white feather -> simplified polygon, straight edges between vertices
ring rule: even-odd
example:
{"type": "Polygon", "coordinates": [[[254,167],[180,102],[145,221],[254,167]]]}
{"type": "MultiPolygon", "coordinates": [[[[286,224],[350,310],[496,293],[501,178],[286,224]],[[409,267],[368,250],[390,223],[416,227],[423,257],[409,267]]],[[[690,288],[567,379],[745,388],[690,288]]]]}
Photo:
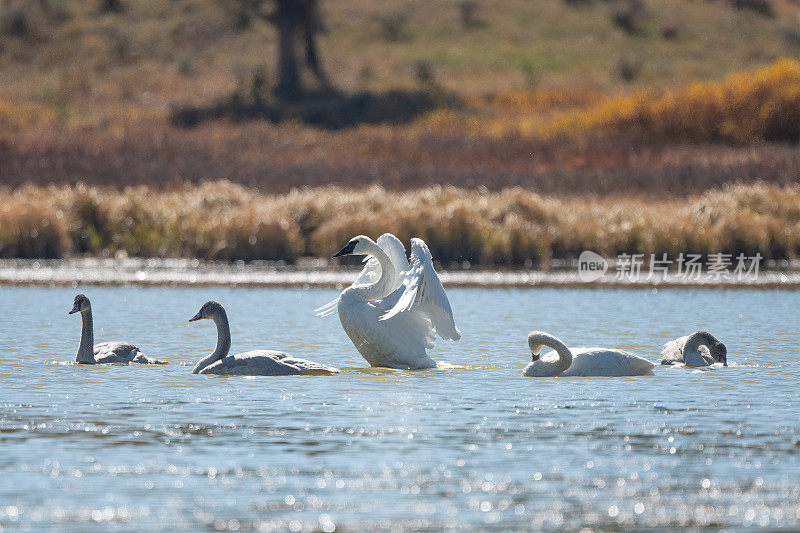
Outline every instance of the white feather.
{"type": "Polygon", "coordinates": [[[571,349],[559,339],[552,335],[541,331],[532,331],[527,338],[534,359],[524,369],[523,374],[532,377],[577,376],[638,376],[651,374],[656,364],[650,361],[625,350],[601,348],[575,348],[571,349]],[[549,346],[555,350],[540,356],[542,347],[549,346]]]}
{"type": "Polygon", "coordinates": [[[424,315],[431,321],[436,333],[443,339],[454,340],[460,340],[461,334],[455,324],[451,307],[440,279],[434,268],[430,252],[426,244],[420,239],[414,237],[411,241],[412,250],[411,257],[411,265],[403,279],[404,291],[396,303],[386,314],[381,317],[381,321],[386,321],[405,313],[413,312],[424,315]]]}
{"type": "MultiPolygon", "coordinates": [[[[381,255],[380,260],[374,257],[367,261],[377,263],[381,277],[365,285],[358,284],[362,276],[340,295],[335,302],[343,328],[357,349],[371,365],[407,369],[431,368],[437,366],[426,351],[433,348],[437,333],[443,338],[457,340],[461,336],[454,322],[450,305],[439,278],[434,269],[430,252],[422,239],[412,239],[411,263],[406,259],[405,250],[401,242],[391,234],[383,234],[376,243],[365,237],[358,237],[358,253],[381,255]],[[387,266],[385,274],[380,264],[387,266]]],[[[331,314],[334,301],[319,310],[320,314],[331,314]]]]}

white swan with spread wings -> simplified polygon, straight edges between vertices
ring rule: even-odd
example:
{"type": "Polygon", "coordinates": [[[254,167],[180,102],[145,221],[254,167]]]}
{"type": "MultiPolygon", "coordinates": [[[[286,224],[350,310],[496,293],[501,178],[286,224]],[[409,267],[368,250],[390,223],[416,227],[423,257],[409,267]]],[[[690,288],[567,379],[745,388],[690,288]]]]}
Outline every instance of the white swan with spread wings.
{"type": "Polygon", "coordinates": [[[411,257],[409,262],[403,245],[394,235],[384,233],[376,242],[364,235],[353,238],[334,257],[349,255],[369,255],[365,266],[353,284],[342,292],[338,298],[317,310],[318,316],[327,316],[338,311],[343,328],[357,349],[370,365],[401,369],[436,368],[436,362],[428,355],[427,350],[433,348],[436,336],[457,341],[462,336],[455,324],[451,307],[441,282],[434,268],[430,252],[423,240],[416,238],[411,239],[411,257]]]}

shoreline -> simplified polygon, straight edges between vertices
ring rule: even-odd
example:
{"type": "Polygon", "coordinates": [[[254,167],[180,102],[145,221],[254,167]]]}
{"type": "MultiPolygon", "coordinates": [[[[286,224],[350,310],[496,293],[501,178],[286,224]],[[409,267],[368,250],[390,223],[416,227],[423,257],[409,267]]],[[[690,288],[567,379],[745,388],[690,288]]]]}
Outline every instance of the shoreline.
{"type": "MultiPolygon", "coordinates": [[[[231,263],[186,259],[120,258],[74,258],[62,260],[44,260],[12,259],[0,260],[0,286],[36,285],[47,286],[77,286],[81,285],[120,286],[164,286],[181,287],[204,286],[229,286],[291,288],[343,288],[352,282],[361,268],[330,268],[325,261],[309,260],[298,266],[290,266],[277,262],[231,263]]],[[[685,279],[674,277],[665,281],[647,280],[644,271],[638,280],[617,279],[616,273],[610,272],[591,282],[581,281],[576,268],[565,268],[571,262],[563,262],[564,267],[548,271],[526,270],[443,270],[438,273],[446,287],[517,288],[703,288],[716,289],[725,288],[800,289],[800,269],[767,269],[742,281],[723,279],[685,279]]]]}

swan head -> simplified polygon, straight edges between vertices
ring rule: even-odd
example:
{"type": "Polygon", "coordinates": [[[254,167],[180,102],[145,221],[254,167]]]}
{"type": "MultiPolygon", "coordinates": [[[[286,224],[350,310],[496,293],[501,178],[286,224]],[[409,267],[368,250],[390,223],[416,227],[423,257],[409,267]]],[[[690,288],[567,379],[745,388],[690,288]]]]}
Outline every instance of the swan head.
{"type": "Polygon", "coordinates": [[[90,300],[83,294],[79,294],[75,296],[74,303],[73,307],[69,314],[73,314],[78,312],[82,312],[89,311],[91,308],[90,300]]]}
{"type": "Polygon", "coordinates": [[[716,341],[709,346],[710,352],[713,358],[720,362],[722,362],[724,366],[728,366],[727,361],[727,349],[724,343],[720,341],[716,341]]]}
{"type": "Polygon", "coordinates": [[[348,255],[366,255],[370,253],[372,247],[369,245],[375,243],[368,236],[360,235],[350,240],[344,247],[332,256],[332,258],[348,255]]]}
{"type": "Polygon", "coordinates": [[[528,337],[528,343],[531,351],[532,357],[532,361],[534,362],[540,359],[540,355],[544,345],[536,339],[536,332],[531,332],[528,337]]]}
{"type": "Polygon", "coordinates": [[[190,322],[197,321],[203,319],[213,319],[213,317],[221,312],[225,313],[221,304],[215,301],[207,301],[201,308],[189,321],[190,322]]]}

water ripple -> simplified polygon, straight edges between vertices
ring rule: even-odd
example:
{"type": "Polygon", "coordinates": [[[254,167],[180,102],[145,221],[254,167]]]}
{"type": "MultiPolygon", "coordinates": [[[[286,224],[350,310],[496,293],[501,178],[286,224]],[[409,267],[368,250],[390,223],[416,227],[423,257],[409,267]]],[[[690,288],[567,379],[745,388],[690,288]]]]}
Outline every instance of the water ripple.
{"type": "Polygon", "coordinates": [[[316,320],[310,310],[333,297],[334,291],[312,290],[91,288],[99,339],[127,338],[174,364],[164,367],[111,366],[98,368],[72,364],[81,326],[66,315],[74,290],[54,288],[3,288],[4,301],[25,301],[29,309],[0,324],[0,445],[0,529],[267,531],[402,530],[478,529],[492,531],[543,529],[800,528],[800,445],[799,336],[788,323],[798,324],[796,295],[793,291],[593,290],[452,290],[451,298],[464,338],[458,343],[439,343],[433,357],[444,362],[436,369],[419,372],[367,368],[334,320],[316,320]],[[554,332],[572,345],[595,344],[631,349],[655,361],[663,342],[694,329],[710,329],[729,345],[731,366],[703,371],[658,366],[653,377],[631,378],[524,379],[526,332],[535,328],[554,332]],[[184,328],[184,320],[210,297],[227,302],[236,350],[273,347],[340,366],[342,375],[322,378],[214,378],[190,375],[190,366],[215,345],[213,328],[184,328]],[[147,321],[132,320],[142,308],[153,311],[147,321]],[[14,333],[36,330],[29,340],[14,333]],[[752,316],[751,308],[772,310],[752,316]],[[703,306],[686,305],[702,297],[703,306]],[[597,315],[596,308],[617,310],[597,315]]]}

